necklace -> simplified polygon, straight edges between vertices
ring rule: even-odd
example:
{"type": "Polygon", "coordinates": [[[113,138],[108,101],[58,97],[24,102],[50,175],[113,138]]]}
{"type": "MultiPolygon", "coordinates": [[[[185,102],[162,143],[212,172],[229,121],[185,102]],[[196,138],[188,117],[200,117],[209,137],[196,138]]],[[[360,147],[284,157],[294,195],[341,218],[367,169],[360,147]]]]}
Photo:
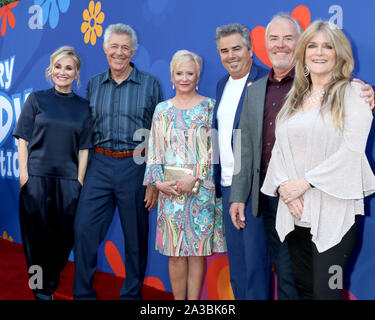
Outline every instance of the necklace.
{"type": "Polygon", "coordinates": [[[303,99],[306,104],[312,104],[321,100],[325,93],[325,90],[323,89],[320,90],[313,93],[308,96],[305,96],[304,99],[303,99]]]}

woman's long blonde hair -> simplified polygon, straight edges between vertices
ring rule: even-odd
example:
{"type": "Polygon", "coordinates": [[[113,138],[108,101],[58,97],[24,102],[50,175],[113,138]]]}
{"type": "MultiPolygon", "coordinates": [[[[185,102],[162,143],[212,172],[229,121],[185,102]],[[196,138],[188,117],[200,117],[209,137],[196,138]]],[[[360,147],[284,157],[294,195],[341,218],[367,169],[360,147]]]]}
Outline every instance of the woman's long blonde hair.
{"type": "Polygon", "coordinates": [[[344,97],[345,89],[351,78],[351,74],[354,67],[354,61],[351,46],[349,41],[343,32],[332,23],[318,20],[311,24],[304,32],[301,36],[297,44],[295,53],[296,55],[296,62],[294,83],[288,94],[285,102],[277,117],[277,122],[282,121],[290,117],[298,108],[302,104],[304,96],[311,90],[312,84],[310,74],[306,77],[304,73],[306,47],[311,40],[317,33],[321,31],[325,33],[329,40],[333,45],[336,52],[336,63],[333,72],[333,76],[330,82],[326,85],[325,92],[322,101],[322,107],[321,112],[328,110],[331,114],[334,125],[341,130],[344,118],[344,97]]]}

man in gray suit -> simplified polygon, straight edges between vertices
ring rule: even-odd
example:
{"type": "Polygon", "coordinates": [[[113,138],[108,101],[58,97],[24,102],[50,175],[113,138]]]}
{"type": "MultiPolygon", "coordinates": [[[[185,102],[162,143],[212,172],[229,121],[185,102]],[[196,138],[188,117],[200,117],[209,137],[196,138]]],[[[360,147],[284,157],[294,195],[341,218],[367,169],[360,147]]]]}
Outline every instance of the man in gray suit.
{"type": "MultiPolygon", "coordinates": [[[[275,228],[275,221],[278,202],[279,198],[263,195],[260,191],[267,169],[275,139],[275,119],[284,102],[285,97],[293,84],[295,60],[294,55],[297,41],[303,30],[296,20],[285,14],[279,14],[273,18],[266,28],[266,46],[269,58],[272,64],[272,69],[268,75],[260,79],[247,89],[243,105],[239,128],[241,132],[241,158],[235,158],[235,166],[240,161],[241,170],[238,174],[233,176],[230,199],[231,204],[230,211],[232,222],[237,229],[243,229],[246,225],[244,211],[246,201],[250,195],[252,202],[252,214],[262,216],[267,235],[268,242],[277,278],[277,285],[278,299],[299,299],[295,288],[293,274],[287,244],[281,242],[275,228]]],[[[363,96],[373,106],[373,89],[367,84],[363,89],[363,96]]]]}

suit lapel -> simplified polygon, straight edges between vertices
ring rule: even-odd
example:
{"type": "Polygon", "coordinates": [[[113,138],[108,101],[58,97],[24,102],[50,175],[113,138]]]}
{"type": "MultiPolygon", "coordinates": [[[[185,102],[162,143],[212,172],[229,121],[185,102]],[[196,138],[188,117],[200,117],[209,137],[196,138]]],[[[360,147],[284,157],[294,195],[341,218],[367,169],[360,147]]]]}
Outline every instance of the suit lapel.
{"type": "Polygon", "coordinates": [[[268,75],[258,80],[256,90],[252,96],[253,97],[254,97],[253,103],[255,108],[257,112],[257,117],[256,122],[258,126],[258,131],[257,129],[259,141],[260,140],[262,139],[263,129],[264,110],[264,106],[266,94],[268,75]]]}
{"type": "Polygon", "coordinates": [[[240,118],[242,112],[242,108],[245,95],[247,88],[255,82],[257,78],[258,74],[258,67],[254,64],[253,63],[251,70],[247,79],[240,98],[237,108],[233,125],[233,129],[238,129],[240,118]]]}

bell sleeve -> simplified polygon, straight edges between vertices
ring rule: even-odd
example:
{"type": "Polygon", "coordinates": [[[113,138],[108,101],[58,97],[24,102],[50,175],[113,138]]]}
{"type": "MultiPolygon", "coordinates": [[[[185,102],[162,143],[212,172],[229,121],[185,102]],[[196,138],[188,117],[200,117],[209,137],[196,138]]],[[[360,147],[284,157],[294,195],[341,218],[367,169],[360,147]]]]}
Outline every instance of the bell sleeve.
{"type": "Polygon", "coordinates": [[[211,99],[207,107],[207,120],[205,126],[199,126],[195,135],[196,139],[195,145],[197,149],[197,164],[194,168],[193,172],[194,176],[198,178],[205,187],[210,189],[214,188],[213,177],[213,167],[212,160],[213,156],[212,151],[212,139],[211,134],[213,111],[215,101],[211,99]]]}
{"type": "Polygon", "coordinates": [[[164,181],[164,176],[163,170],[164,158],[165,142],[163,137],[165,136],[166,132],[163,132],[163,123],[162,114],[157,106],[154,113],[152,121],[151,129],[148,142],[147,159],[145,174],[144,178],[143,185],[153,184],[157,181],[164,181]]]}
{"type": "Polygon", "coordinates": [[[288,177],[286,163],[279,146],[278,138],[276,138],[268,168],[264,182],[261,188],[261,192],[265,194],[270,196],[277,197],[278,195],[278,188],[280,184],[288,180],[288,177]]]}
{"type": "Polygon", "coordinates": [[[343,136],[342,141],[336,152],[332,154],[321,163],[305,173],[305,178],[311,185],[332,196],[342,199],[361,199],[375,191],[375,178],[368,162],[365,152],[368,135],[370,130],[373,118],[369,106],[360,96],[361,86],[355,83],[351,83],[346,89],[344,101],[344,117],[343,136]]]}

